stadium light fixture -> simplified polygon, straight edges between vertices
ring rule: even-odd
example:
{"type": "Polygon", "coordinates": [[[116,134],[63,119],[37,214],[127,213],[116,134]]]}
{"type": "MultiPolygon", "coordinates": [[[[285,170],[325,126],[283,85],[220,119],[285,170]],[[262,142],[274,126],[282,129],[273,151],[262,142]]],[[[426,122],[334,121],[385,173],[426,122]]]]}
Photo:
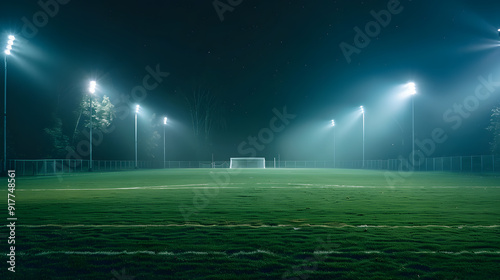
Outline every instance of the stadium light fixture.
{"type": "Polygon", "coordinates": [[[333,156],[333,168],[337,167],[336,166],[336,133],[335,124],[335,120],[332,119],[331,122],[334,132],[332,133],[334,133],[333,138],[333,149],[334,147],[333,156]]]}
{"type": "Polygon", "coordinates": [[[138,169],[138,156],[137,148],[138,150],[137,143],[137,114],[139,113],[140,109],[140,105],[137,104],[135,108],[135,169],[138,169]]]}
{"type": "Polygon", "coordinates": [[[365,111],[363,106],[360,106],[360,110],[362,114],[363,120],[363,126],[362,147],[362,166],[364,169],[365,165],[365,111]]]}
{"type": "Polygon", "coordinates": [[[165,167],[165,163],[166,159],[165,154],[166,156],[165,143],[166,140],[165,135],[165,131],[167,123],[167,117],[164,117],[163,123],[164,125],[164,135],[163,139],[164,141],[163,145],[164,150],[163,157],[164,169],[165,167]]]}
{"type": "Polygon", "coordinates": [[[92,132],[93,124],[92,115],[92,111],[93,105],[92,96],[95,92],[96,84],[96,82],[91,80],[89,89],[90,95],[89,94],[90,103],[89,107],[90,107],[90,148],[89,168],[89,172],[91,172],[93,167],[93,161],[92,157],[93,153],[92,146],[92,137],[93,139],[92,132]]]}
{"type": "Polygon", "coordinates": [[[9,34],[6,48],[4,52],[5,56],[4,57],[4,63],[5,67],[4,72],[4,134],[3,132],[4,137],[3,141],[4,147],[3,154],[4,152],[3,162],[3,166],[2,170],[5,175],[7,172],[7,128],[6,130],[7,123],[6,118],[7,120],[7,56],[11,55],[12,46],[13,46],[15,40],[15,36],[9,34]]]}

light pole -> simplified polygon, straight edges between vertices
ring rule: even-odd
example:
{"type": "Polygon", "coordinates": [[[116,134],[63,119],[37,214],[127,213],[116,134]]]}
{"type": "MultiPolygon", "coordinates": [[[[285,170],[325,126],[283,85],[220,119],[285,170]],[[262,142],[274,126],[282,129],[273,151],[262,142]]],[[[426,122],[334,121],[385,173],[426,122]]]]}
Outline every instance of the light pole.
{"type": "Polygon", "coordinates": [[[137,114],[139,113],[140,109],[140,105],[136,105],[135,116],[135,169],[138,169],[138,165],[137,160],[138,162],[137,143],[137,114]]]}
{"type": "Polygon", "coordinates": [[[165,140],[166,142],[165,138],[166,140],[165,135],[165,130],[167,123],[167,117],[164,117],[164,122],[163,120],[164,128],[164,134],[163,141],[164,139],[163,143],[164,141],[163,145],[164,143],[163,147],[164,145],[163,161],[164,169],[165,167],[165,159],[166,161],[165,152],[165,140]]]}
{"type": "Polygon", "coordinates": [[[14,44],[15,38],[13,35],[9,35],[7,44],[6,48],[4,52],[5,53],[4,60],[5,64],[4,75],[5,73],[4,80],[4,145],[3,150],[4,154],[3,161],[3,174],[7,174],[7,139],[6,135],[7,131],[6,129],[7,123],[7,73],[7,56],[11,54],[12,46],[14,44]]]}
{"type": "Polygon", "coordinates": [[[90,155],[89,168],[89,172],[91,172],[93,167],[93,161],[92,156],[93,152],[92,149],[92,137],[93,139],[92,132],[93,125],[92,114],[92,109],[93,105],[92,102],[92,95],[95,93],[96,83],[95,81],[91,81],[90,84],[89,90],[90,96],[89,94],[90,102],[90,106],[89,104],[90,110],[90,155]]]}
{"type": "Polygon", "coordinates": [[[411,82],[408,84],[409,93],[411,94],[412,100],[412,152],[411,157],[412,161],[412,165],[415,166],[414,157],[415,157],[414,142],[415,138],[414,129],[415,125],[414,110],[414,97],[417,92],[415,83],[411,82]]]}
{"type": "Polygon", "coordinates": [[[362,157],[362,166],[364,169],[365,165],[365,114],[364,107],[362,106],[360,106],[361,114],[362,112],[363,122],[363,131],[362,142],[363,148],[362,157]]]}
{"type": "Polygon", "coordinates": [[[335,126],[335,122],[332,118],[331,123],[334,131],[333,140],[333,149],[334,147],[333,156],[333,166],[335,169],[336,165],[336,137],[335,126]]]}

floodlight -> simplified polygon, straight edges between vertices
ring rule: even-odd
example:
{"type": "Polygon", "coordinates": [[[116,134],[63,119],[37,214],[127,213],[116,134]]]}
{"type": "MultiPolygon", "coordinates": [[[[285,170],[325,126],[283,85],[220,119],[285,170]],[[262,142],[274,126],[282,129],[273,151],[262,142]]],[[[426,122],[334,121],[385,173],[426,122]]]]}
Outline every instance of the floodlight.
{"type": "Polygon", "coordinates": [[[96,82],[95,81],[91,81],[90,83],[89,92],[93,94],[94,93],[95,93],[96,82]]]}
{"type": "Polygon", "coordinates": [[[363,114],[364,112],[364,107],[362,106],[360,106],[360,109],[363,114]]]}
{"type": "Polygon", "coordinates": [[[416,84],[412,82],[411,82],[407,84],[408,89],[410,94],[413,95],[415,95],[417,93],[416,88],[416,84]]]}
{"type": "Polygon", "coordinates": [[[331,120],[332,126],[335,126],[335,121],[333,120],[331,120]]]}
{"type": "Polygon", "coordinates": [[[14,41],[15,40],[15,36],[11,35],[10,36],[9,34],[8,39],[14,41]]]}
{"type": "Polygon", "coordinates": [[[140,107],[140,105],[136,105],[136,111],[134,112],[139,113],[140,107]]]}
{"type": "Polygon", "coordinates": [[[7,55],[10,55],[11,53],[9,49],[7,49],[3,52],[7,55]]]}
{"type": "Polygon", "coordinates": [[[15,40],[8,40],[7,44],[9,45],[13,45],[14,41],[15,40]]]}
{"type": "Polygon", "coordinates": [[[164,117],[164,125],[168,124],[167,123],[167,117],[164,117]]]}

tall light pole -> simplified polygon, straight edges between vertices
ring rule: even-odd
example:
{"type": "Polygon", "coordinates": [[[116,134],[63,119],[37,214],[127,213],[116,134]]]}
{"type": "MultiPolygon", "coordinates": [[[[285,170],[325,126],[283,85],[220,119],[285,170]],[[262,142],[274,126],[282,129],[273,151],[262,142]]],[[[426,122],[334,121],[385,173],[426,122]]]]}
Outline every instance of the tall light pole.
{"type": "Polygon", "coordinates": [[[5,53],[4,60],[5,64],[4,73],[5,74],[4,79],[4,145],[3,150],[4,154],[3,161],[3,174],[7,174],[7,138],[6,136],[7,132],[6,128],[7,124],[7,56],[11,54],[12,46],[14,44],[15,38],[13,35],[9,35],[7,44],[6,48],[4,52],[5,53]]]}
{"type": "Polygon", "coordinates": [[[93,108],[92,100],[92,96],[95,92],[96,84],[95,80],[90,82],[89,90],[90,96],[89,94],[90,102],[90,106],[89,104],[90,110],[90,145],[89,172],[91,172],[93,167],[93,161],[92,156],[93,152],[92,147],[92,137],[93,139],[92,132],[92,126],[93,122],[92,117],[92,106],[93,108]]]}
{"type": "Polygon", "coordinates": [[[414,97],[417,92],[415,83],[411,82],[409,83],[408,84],[408,88],[410,95],[411,93],[412,101],[412,152],[411,157],[412,161],[412,165],[415,166],[414,157],[415,159],[415,153],[414,146],[415,148],[414,142],[415,138],[414,129],[415,125],[414,110],[414,97]]]}
{"type": "Polygon", "coordinates": [[[362,112],[363,122],[363,132],[362,141],[363,145],[362,160],[362,166],[364,169],[365,165],[365,114],[364,107],[362,106],[360,106],[361,114],[362,112]]]}
{"type": "Polygon", "coordinates": [[[164,145],[163,161],[164,169],[165,167],[165,159],[166,161],[165,153],[166,155],[165,150],[165,130],[167,123],[167,117],[164,117],[164,122],[163,120],[164,128],[164,134],[163,141],[164,139],[163,143],[164,141],[163,145],[164,143],[163,147],[164,145]]]}
{"type": "Polygon", "coordinates": [[[335,126],[335,122],[332,118],[331,123],[334,131],[333,140],[333,149],[334,147],[333,156],[333,166],[335,169],[336,165],[336,137],[335,126]]]}
{"type": "Polygon", "coordinates": [[[140,105],[136,105],[135,116],[135,169],[138,169],[138,161],[137,144],[137,114],[139,113],[140,109],[140,105]]]}

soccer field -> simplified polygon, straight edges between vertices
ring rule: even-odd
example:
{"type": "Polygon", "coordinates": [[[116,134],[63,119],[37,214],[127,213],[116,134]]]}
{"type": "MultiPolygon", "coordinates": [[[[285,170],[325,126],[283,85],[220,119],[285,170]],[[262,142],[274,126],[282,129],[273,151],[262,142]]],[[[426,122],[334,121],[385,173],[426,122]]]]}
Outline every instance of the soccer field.
{"type": "MultiPolygon", "coordinates": [[[[171,169],[121,172],[73,174],[58,177],[16,178],[16,279],[330,279],[499,279],[500,247],[500,177],[491,174],[409,173],[387,175],[384,171],[324,169],[171,169]]],[[[5,227],[1,230],[2,251],[8,254],[7,231],[5,227]]],[[[11,276],[4,260],[0,279],[11,276]]],[[[2,187],[2,208],[7,209],[7,191],[2,187]]]]}

